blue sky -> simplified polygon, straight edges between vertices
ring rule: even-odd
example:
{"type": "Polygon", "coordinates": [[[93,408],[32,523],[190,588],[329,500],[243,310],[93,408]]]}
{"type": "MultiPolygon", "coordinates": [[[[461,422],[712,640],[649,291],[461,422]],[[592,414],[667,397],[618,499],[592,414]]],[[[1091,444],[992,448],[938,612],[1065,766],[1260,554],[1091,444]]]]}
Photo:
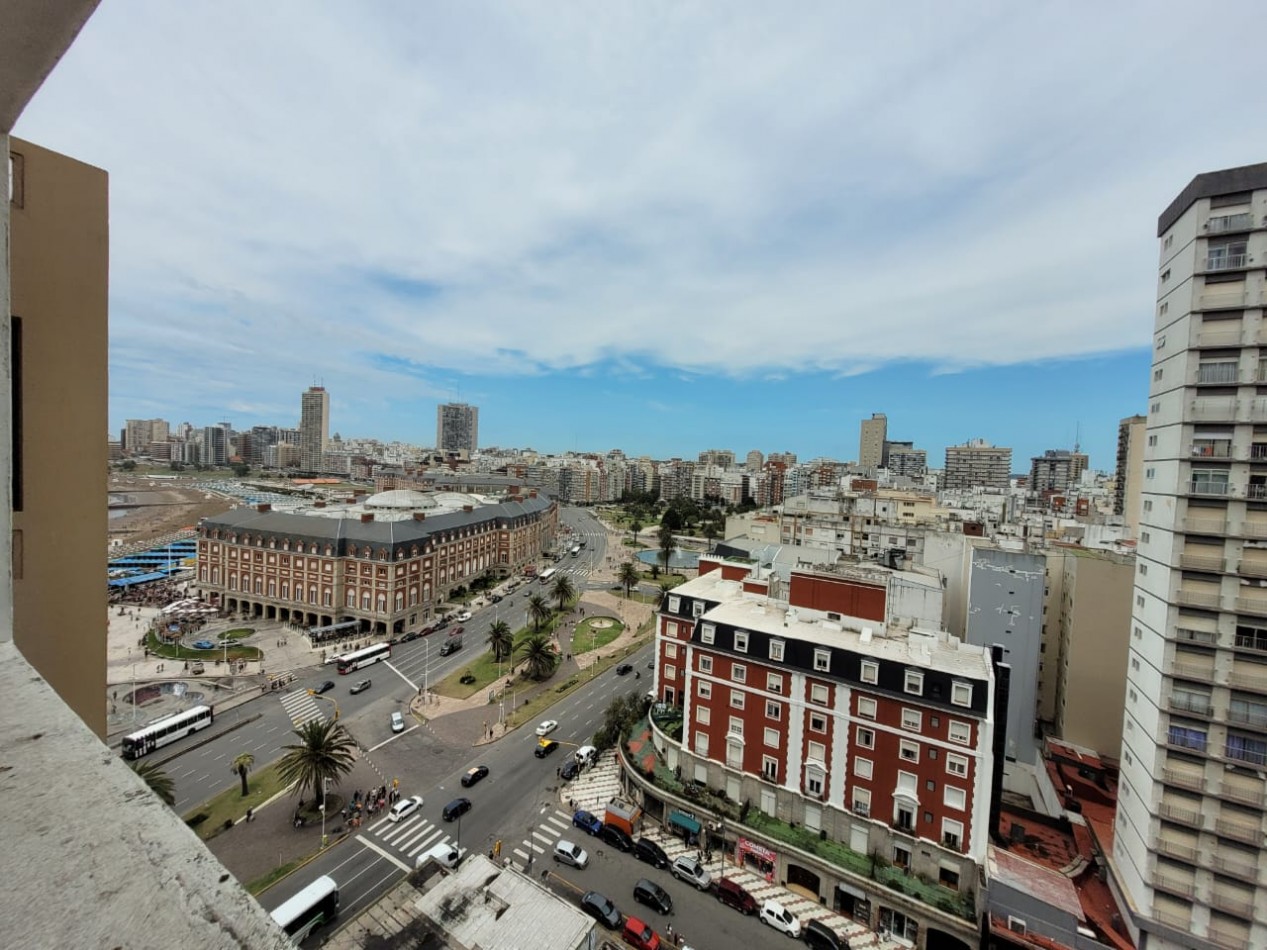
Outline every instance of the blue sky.
{"type": "MultiPolygon", "coordinates": [[[[302,389],[319,380],[332,392],[332,427],[344,435],[431,443],[437,402],[457,398],[480,405],[483,443],[689,457],[708,447],[855,458],[859,420],[886,411],[893,438],[912,439],[939,465],[944,446],[978,436],[1013,448],[1018,471],[1031,454],[1081,441],[1097,467],[1112,467],[1117,419],[1144,410],[1155,281],[1155,218],[1195,173],[1267,159],[1254,30],[1227,30],[1206,44],[1211,22],[1199,6],[909,3],[887,10],[824,2],[785,7],[753,2],[371,4],[137,1],[102,5],[21,120],[15,133],[111,172],[111,429],[131,417],[294,426],[302,389]]],[[[1235,2],[1221,6],[1221,23],[1258,22],[1259,6],[1235,2]]]]}

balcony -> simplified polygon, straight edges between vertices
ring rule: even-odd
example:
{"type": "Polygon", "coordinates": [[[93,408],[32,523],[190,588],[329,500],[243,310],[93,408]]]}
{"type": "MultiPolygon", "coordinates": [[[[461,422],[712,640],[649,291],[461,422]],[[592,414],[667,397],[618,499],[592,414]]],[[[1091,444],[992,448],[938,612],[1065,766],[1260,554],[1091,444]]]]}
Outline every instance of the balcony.
{"type": "Polygon", "coordinates": [[[1247,920],[1253,920],[1253,913],[1254,907],[1252,899],[1239,895],[1230,894],[1222,890],[1216,885],[1211,892],[1209,900],[1210,905],[1223,911],[1247,920]]]}
{"type": "Polygon", "coordinates": [[[1234,667],[1228,676],[1228,684],[1235,687],[1253,690],[1257,692],[1267,692],[1267,674],[1254,669],[1246,668],[1259,665],[1250,663],[1234,667]]]}
{"type": "Polygon", "coordinates": [[[1228,496],[1233,494],[1232,486],[1230,482],[1222,480],[1204,479],[1188,482],[1188,493],[1192,495],[1221,497],[1219,496],[1228,496]]]}
{"type": "Polygon", "coordinates": [[[1250,483],[1246,488],[1245,497],[1250,500],[1262,500],[1267,499],[1267,484],[1257,483],[1250,483]]]}
{"type": "Polygon", "coordinates": [[[1220,836],[1256,846],[1261,844],[1263,838],[1260,828],[1240,822],[1223,819],[1218,819],[1215,823],[1215,831],[1220,836]]]}
{"type": "Polygon", "coordinates": [[[1153,908],[1153,914],[1156,919],[1176,930],[1183,931],[1190,931],[1191,927],[1191,919],[1190,915],[1184,915],[1170,911],[1169,909],[1158,906],[1153,908]]]}
{"type": "Polygon", "coordinates": [[[1267,522],[1251,521],[1241,521],[1235,530],[1235,534],[1248,538],[1255,539],[1267,539],[1267,522]]]}
{"type": "Polygon", "coordinates": [[[1193,714],[1208,718],[1213,715],[1213,706],[1208,698],[1179,695],[1172,695],[1169,699],[1167,704],[1169,709],[1174,712],[1193,714]]]}
{"type": "MultiPolygon", "coordinates": [[[[1242,336],[1241,325],[1237,323],[1234,329],[1208,329],[1200,331],[1197,338],[1197,346],[1210,348],[1219,347],[1238,347],[1242,345],[1242,336]]],[[[1244,295],[1237,293],[1238,298],[1244,295]]]]}
{"type": "Polygon", "coordinates": [[[1202,773],[1187,770],[1167,768],[1163,770],[1163,780],[1166,784],[1184,788],[1195,791],[1203,792],[1205,788],[1205,780],[1202,773]]]}
{"type": "Polygon", "coordinates": [[[1191,662],[1183,660],[1175,660],[1171,667],[1172,676],[1206,682],[1213,678],[1214,670],[1212,663],[1191,662]]]}
{"type": "MultiPolygon", "coordinates": [[[[1261,768],[1267,765],[1267,750],[1243,743],[1236,742],[1230,737],[1224,746],[1224,758],[1236,762],[1242,763],[1255,768],[1261,768]]],[[[1255,744],[1261,746],[1262,742],[1255,744]]]]}
{"type": "Polygon", "coordinates": [[[1234,702],[1228,709],[1226,717],[1228,722],[1251,726],[1258,729],[1267,729],[1267,708],[1260,704],[1250,705],[1246,708],[1241,708],[1234,702]]]}
{"type": "Polygon", "coordinates": [[[1204,269],[1207,273],[1243,269],[1249,265],[1249,255],[1245,253],[1237,253],[1235,254],[1216,254],[1207,256],[1204,269]]]}
{"type": "Polygon", "coordinates": [[[1201,440],[1193,442],[1190,448],[1191,458],[1212,459],[1230,459],[1232,455],[1232,440],[1201,440]]]}
{"type": "Polygon", "coordinates": [[[1238,383],[1238,364],[1234,362],[1219,362],[1199,365],[1195,382],[1196,385],[1234,385],[1238,383]]]}
{"type": "Polygon", "coordinates": [[[1260,808],[1264,807],[1265,797],[1263,788],[1252,789],[1239,786],[1230,783],[1224,782],[1219,785],[1219,794],[1223,797],[1236,802],[1260,808]]]}
{"type": "Polygon", "coordinates": [[[1180,566],[1185,569],[1212,572],[1221,572],[1224,568],[1224,557],[1220,554],[1207,554],[1183,553],[1180,558],[1180,566]]]}
{"type": "Polygon", "coordinates": [[[1267,578],[1267,563],[1248,560],[1242,560],[1238,567],[1237,573],[1242,576],[1250,577],[1267,578]]]}
{"type": "Polygon", "coordinates": [[[1209,928],[1208,936],[1211,942],[1224,950],[1252,950],[1252,945],[1242,932],[1231,932],[1226,928],[1221,928],[1212,924],[1209,928]]]}
{"type": "Polygon", "coordinates": [[[1195,886],[1193,880],[1164,872],[1158,871],[1154,875],[1152,884],[1157,888],[1191,900],[1195,894],[1195,886]]]}
{"type": "Polygon", "coordinates": [[[1247,598],[1239,597],[1235,599],[1235,605],[1237,612],[1263,617],[1267,617],[1267,599],[1259,598],[1247,598]]]}
{"type": "Polygon", "coordinates": [[[1209,235],[1230,233],[1253,230],[1254,226],[1252,213],[1245,212],[1229,215],[1213,216],[1205,223],[1204,230],[1209,235]]]}
{"type": "MultiPolygon", "coordinates": [[[[1182,522],[1184,533],[1194,534],[1222,535],[1226,532],[1227,524],[1224,518],[1202,518],[1189,516],[1184,518],[1182,522]]],[[[1267,537],[1267,525],[1264,525],[1264,536],[1267,537]]]]}
{"type": "Polygon", "coordinates": [[[1204,753],[1207,748],[1207,739],[1202,735],[1195,735],[1190,732],[1172,731],[1166,735],[1165,743],[1168,747],[1179,750],[1204,753]]]}
{"type": "Polygon", "coordinates": [[[1160,816],[1168,820],[1198,828],[1202,828],[1202,814],[1199,808],[1175,804],[1163,801],[1159,806],[1158,812],[1160,816]]]}
{"type": "Polygon", "coordinates": [[[1196,863],[1199,852],[1196,846],[1169,840],[1163,836],[1156,840],[1156,849],[1159,853],[1191,863],[1196,863]]]}
{"type": "Polygon", "coordinates": [[[1187,421],[1232,422],[1236,420],[1237,414],[1237,401],[1234,397],[1194,398],[1187,414],[1187,421]]]}
{"type": "Polygon", "coordinates": [[[1217,634],[1207,631],[1178,627],[1175,632],[1176,640],[1200,646],[1213,647],[1217,646],[1217,634]]]}
{"type": "Polygon", "coordinates": [[[1175,595],[1176,602],[1183,605],[1209,609],[1218,609],[1221,601],[1221,596],[1219,592],[1203,591],[1180,589],[1175,595]]]}
{"type": "Polygon", "coordinates": [[[1258,876],[1258,868],[1256,863],[1247,858],[1233,857],[1224,852],[1214,854],[1211,863],[1212,867],[1221,873],[1251,881],[1256,880],[1258,876]]]}

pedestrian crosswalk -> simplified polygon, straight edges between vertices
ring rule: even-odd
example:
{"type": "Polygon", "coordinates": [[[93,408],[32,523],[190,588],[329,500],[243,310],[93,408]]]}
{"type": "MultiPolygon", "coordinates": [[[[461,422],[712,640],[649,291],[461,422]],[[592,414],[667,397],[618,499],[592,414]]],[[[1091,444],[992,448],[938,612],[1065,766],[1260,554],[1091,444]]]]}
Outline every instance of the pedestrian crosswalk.
{"type": "MultiPolygon", "coordinates": [[[[397,853],[412,867],[416,864],[417,858],[438,844],[456,845],[446,830],[420,815],[416,815],[399,822],[391,822],[386,816],[367,829],[367,834],[372,841],[397,853]]],[[[459,854],[464,857],[470,849],[458,847],[459,854]]]]}
{"type": "Polygon", "coordinates": [[[324,713],[312,696],[305,689],[286,693],[280,697],[280,701],[291,720],[297,728],[309,721],[324,718],[324,713]]]}
{"type": "Polygon", "coordinates": [[[556,842],[572,827],[570,815],[556,808],[541,820],[512,852],[519,861],[526,864],[531,859],[535,861],[551,852],[556,842]]]}

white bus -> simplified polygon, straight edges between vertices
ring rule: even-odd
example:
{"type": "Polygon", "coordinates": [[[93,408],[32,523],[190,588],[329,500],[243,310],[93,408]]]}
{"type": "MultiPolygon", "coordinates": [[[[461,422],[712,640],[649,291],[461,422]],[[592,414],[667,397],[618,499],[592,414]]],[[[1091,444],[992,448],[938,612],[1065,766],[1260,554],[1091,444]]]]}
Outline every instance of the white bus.
{"type": "Polygon", "coordinates": [[[336,662],[339,674],[346,674],[388,658],[391,654],[391,645],[387,642],[382,642],[338,657],[336,662]]]}
{"type": "Polygon", "coordinates": [[[570,553],[572,557],[576,558],[580,556],[581,550],[581,545],[574,545],[571,549],[570,553]]]}
{"type": "Polygon", "coordinates": [[[211,725],[213,721],[213,710],[211,706],[199,705],[174,715],[163,718],[125,737],[122,743],[122,752],[127,759],[135,759],[147,754],[155,749],[185,737],[211,725]]]}
{"type": "Polygon", "coordinates": [[[552,580],[557,573],[557,568],[551,567],[541,572],[538,578],[540,582],[544,584],[552,580]]]}
{"type": "Polygon", "coordinates": [[[318,927],[331,922],[337,915],[339,907],[339,894],[337,884],[328,876],[321,876],[271,912],[272,918],[293,940],[297,946],[318,927]]]}

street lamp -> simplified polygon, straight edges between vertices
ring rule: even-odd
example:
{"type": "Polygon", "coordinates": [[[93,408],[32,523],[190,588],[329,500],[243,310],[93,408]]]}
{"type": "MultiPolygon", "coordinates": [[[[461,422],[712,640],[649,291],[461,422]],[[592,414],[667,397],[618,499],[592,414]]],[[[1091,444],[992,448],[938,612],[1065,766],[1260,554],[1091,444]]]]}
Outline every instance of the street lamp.
{"type": "Polygon", "coordinates": [[[329,777],[323,777],[322,796],[321,802],[319,808],[322,820],[322,829],[321,848],[327,847],[327,840],[325,827],[326,809],[326,801],[328,793],[329,777]]]}

